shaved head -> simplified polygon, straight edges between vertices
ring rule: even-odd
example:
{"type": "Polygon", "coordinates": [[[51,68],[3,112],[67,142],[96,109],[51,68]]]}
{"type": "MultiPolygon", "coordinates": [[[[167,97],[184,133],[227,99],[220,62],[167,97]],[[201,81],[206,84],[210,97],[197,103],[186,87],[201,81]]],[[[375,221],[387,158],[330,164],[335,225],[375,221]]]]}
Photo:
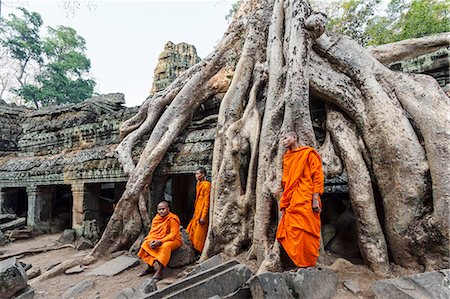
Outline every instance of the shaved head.
{"type": "Polygon", "coordinates": [[[297,140],[298,140],[298,134],[294,131],[287,131],[289,132],[285,132],[284,135],[284,136],[288,136],[293,137],[297,140]]]}

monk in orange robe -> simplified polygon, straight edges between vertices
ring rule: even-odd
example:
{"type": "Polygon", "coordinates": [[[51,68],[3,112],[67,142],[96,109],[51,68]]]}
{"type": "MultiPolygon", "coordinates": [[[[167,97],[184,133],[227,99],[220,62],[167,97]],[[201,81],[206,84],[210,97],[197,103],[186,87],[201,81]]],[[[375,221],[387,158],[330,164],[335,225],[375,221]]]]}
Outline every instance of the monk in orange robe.
{"type": "Polygon", "coordinates": [[[194,214],[192,219],[187,227],[187,232],[195,250],[202,252],[205,242],[208,229],[208,218],[210,202],[210,190],[211,186],[210,182],[206,181],[206,172],[205,168],[201,167],[196,170],[195,175],[197,181],[196,190],[196,197],[195,201],[194,214]]]}
{"type": "Polygon", "coordinates": [[[147,236],[144,240],[138,253],[138,255],[142,260],[148,264],[147,269],[141,272],[138,276],[146,275],[156,271],[153,277],[154,280],[160,280],[162,277],[163,271],[169,262],[172,252],[182,246],[182,238],[180,232],[180,221],[178,216],[170,212],[168,201],[161,201],[157,206],[157,214],[152,221],[151,228],[147,236]]]}
{"type": "Polygon", "coordinates": [[[320,222],[321,203],[320,196],[324,190],[324,178],[320,156],[313,148],[305,146],[299,147],[297,134],[294,132],[288,132],[283,137],[282,141],[284,146],[288,149],[283,158],[283,169],[282,186],[284,191],[280,200],[280,209],[282,213],[282,217],[279,223],[276,237],[296,266],[304,268],[309,267],[315,267],[317,259],[319,255],[321,220],[320,222]]]}

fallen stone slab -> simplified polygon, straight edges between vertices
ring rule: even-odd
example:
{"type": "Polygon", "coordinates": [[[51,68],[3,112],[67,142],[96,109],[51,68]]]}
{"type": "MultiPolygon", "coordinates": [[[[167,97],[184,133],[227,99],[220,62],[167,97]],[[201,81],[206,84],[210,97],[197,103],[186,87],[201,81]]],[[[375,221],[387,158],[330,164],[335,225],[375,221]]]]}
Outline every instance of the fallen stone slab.
{"type": "Polygon", "coordinates": [[[154,280],[150,278],[145,280],[144,281],[141,285],[139,289],[139,292],[143,294],[148,294],[157,290],[157,286],[155,280],[154,280]]]}
{"type": "Polygon", "coordinates": [[[330,270],[308,269],[301,269],[296,272],[270,273],[263,273],[252,278],[249,282],[251,293],[253,298],[310,298],[331,298],[336,292],[338,282],[336,274],[330,270]]]}
{"type": "Polygon", "coordinates": [[[80,273],[84,271],[84,269],[81,265],[77,265],[77,266],[70,268],[66,270],[65,269],[65,274],[68,275],[80,273]]]}
{"type": "Polygon", "coordinates": [[[22,266],[15,257],[10,258],[0,262],[0,298],[10,298],[19,291],[27,287],[27,276],[22,266]]]}
{"type": "Polygon", "coordinates": [[[352,280],[347,280],[343,282],[343,285],[350,291],[354,294],[357,295],[358,292],[360,292],[360,287],[358,281],[352,280]]]}
{"type": "Polygon", "coordinates": [[[7,241],[7,239],[3,233],[4,232],[0,231],[0,246],[2,246],[6,245],[7,241]]]}
{"type": "Polygon", "coordinates": [[[0,229],[1,231],[12,230],[12,229],[24,227],[26,224],[26,218],[23,217],[13,220],[6,223],[0,224],[0,229]]]}
{"type": "Polygon", "coordinates": [[[375,298],[384,299],[384,298],[409,299],[446,298],[444,299],[450,298],[450,269],[440,270],[441,271],[428,272],[392,279],[388,279],[376,281],[371,285],[374,292],[375,298]]]}
{"type": "Polygon", "coordinates": [[[138,264],[139,260],[140,259],[132,257],[126,256],[120,256],[116,258],[115,258],[85,274],[88,275],[96,275],[109,276],[113,276],[129,268],[138,264]]]}
{"type": "Polygon", "coordinates": [[[217,266],[227,261],[227,257],[224,253],[220,253],[206,260],[201,263],[190,272],[186,275],[189,276],[194,275],[203,271],[205,271],[217,266]]]}
{"type": "Polygon", "coordinates": [[[116,299],[132,299],[136,298],[135,294],[136,292],[137,291],[133,288],[125,288],[124,290],[123,288],[115,298],[116,299]]]}
{"type": "Polygon", "coordinates": [[[73,286],[64,293],[63,292],[62,299],[67,299],[75,297],[80,294],[94,287],[94,281],[90,280],[85,280],[73,286]]]}
{"type": "Polygon", "coordinates": [[[14,220],[18,218],[17,217],[15,214],[0,214],[0,224],[3,224],[14,220]]]}
{"type": "Polygon", "coordinates": [[[29,239],[33,237],[33,232],[31,229],[27,228],[23,228],[19,229],[14,229],[6,232],[5,235],[8,238],[12,240],[18,240],[29,239]]]}
{"type": "Polygon", "coordinates": [[[77,241],[75,246],[77,250],[81,250],[90,249],[94,247],[94,244],[88,239],[84,237],[80,237],[77,241]]]}
{"type": "Polygon", "coordinates": [[[150,298],[154,299],[159,298],[208,298],[216,295],[223,297],[235,292],[245,284],[252,274],[250,270],[244,265],[240,264],[235,260],[231,260],[220,265],[181,280],[162,289],[138,298],[150,298]]]}

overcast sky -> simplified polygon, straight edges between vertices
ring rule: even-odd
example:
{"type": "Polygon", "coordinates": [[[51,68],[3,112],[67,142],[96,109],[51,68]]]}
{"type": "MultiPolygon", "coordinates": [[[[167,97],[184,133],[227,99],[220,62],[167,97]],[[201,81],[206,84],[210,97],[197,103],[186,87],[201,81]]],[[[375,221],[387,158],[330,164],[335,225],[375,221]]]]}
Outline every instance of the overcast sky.
{"type": "MultiPolygon", "coordinates": [[[[71,17],[63,7],[63,1],[9,1],[14,4],[18,2],[29,10],[40,13],[44,22],[44,26],[50,26],[63,25],[73,27],[78,33],[86,39],[87,55],[91,60],[91,72],[97,83],[96,93],[124,92],[127,106],[133,106],[140,105],[148,95],[151,87],[153,73],[159,53],[163,50],[165,43],[170,40],[175,43],[186,42],[195,46],[199,55],[202,59],[211,52],[229,26],[225,18],[234,1],[228,0],[180,1],[82,1],[71,17]]],[[[5,16],[12,11],[11,4],[3,6],[2,16],[5,16]]]]}

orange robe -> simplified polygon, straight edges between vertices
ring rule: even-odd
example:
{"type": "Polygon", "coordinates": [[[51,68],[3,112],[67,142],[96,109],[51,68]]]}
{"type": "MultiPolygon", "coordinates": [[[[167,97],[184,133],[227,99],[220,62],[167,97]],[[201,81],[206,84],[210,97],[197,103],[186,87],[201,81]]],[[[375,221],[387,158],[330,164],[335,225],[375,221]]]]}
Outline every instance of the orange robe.
{"type": "Polygon", "coordinates": [[[143,261],[152,266],[156,260],[166,267],[170,259],[172,252],[182,246],[182,240],[180,232],[180,221],[178,216],[172,213],[170,213],[164,217],[161,217],[158,213],[153,219],[150,231],[144,240],[138,253],[138,255],[143,261]],[[149,243],[153,240],[161,240],[162,245],[154,249],[151,248],[149,243]]]}
{"type": "Polygon", "coordinates": [[[210,202],[210,191],[211,185],[208,181],[197,182],[196,191],[196,196],[195,203],[194,214],[192,219],[188,225],[186,230],[189,235],[189,238],[192,242],[193,246],[197,251],[202,252],[205,242],[208,229],[208,218],[210,202]],[[205,220],[205,224],[200,224],[199,221],[201,217],[205,220]]]}
{"type": "MultiPolygon", "coordinates": [[[[280,209],[285,209],[285,213],[282,217],[278,227],[276,237],[294,263],[299,267],[315,266],[319,255],[320,239],[320,230],[321,226],[320,213],[314,213],[312,209],[312,197],[313,193],[317,193],[322,194],[324,189],[324,177],[322,169],[322,163],[319,154],[312,148],[307,146],[287,151],[283,159],[283,174],[282,183],[284,191],[280,203],[280,209]]],[[[321,207],[321,202],[319,197],[319,204],[321,207]]]]}

